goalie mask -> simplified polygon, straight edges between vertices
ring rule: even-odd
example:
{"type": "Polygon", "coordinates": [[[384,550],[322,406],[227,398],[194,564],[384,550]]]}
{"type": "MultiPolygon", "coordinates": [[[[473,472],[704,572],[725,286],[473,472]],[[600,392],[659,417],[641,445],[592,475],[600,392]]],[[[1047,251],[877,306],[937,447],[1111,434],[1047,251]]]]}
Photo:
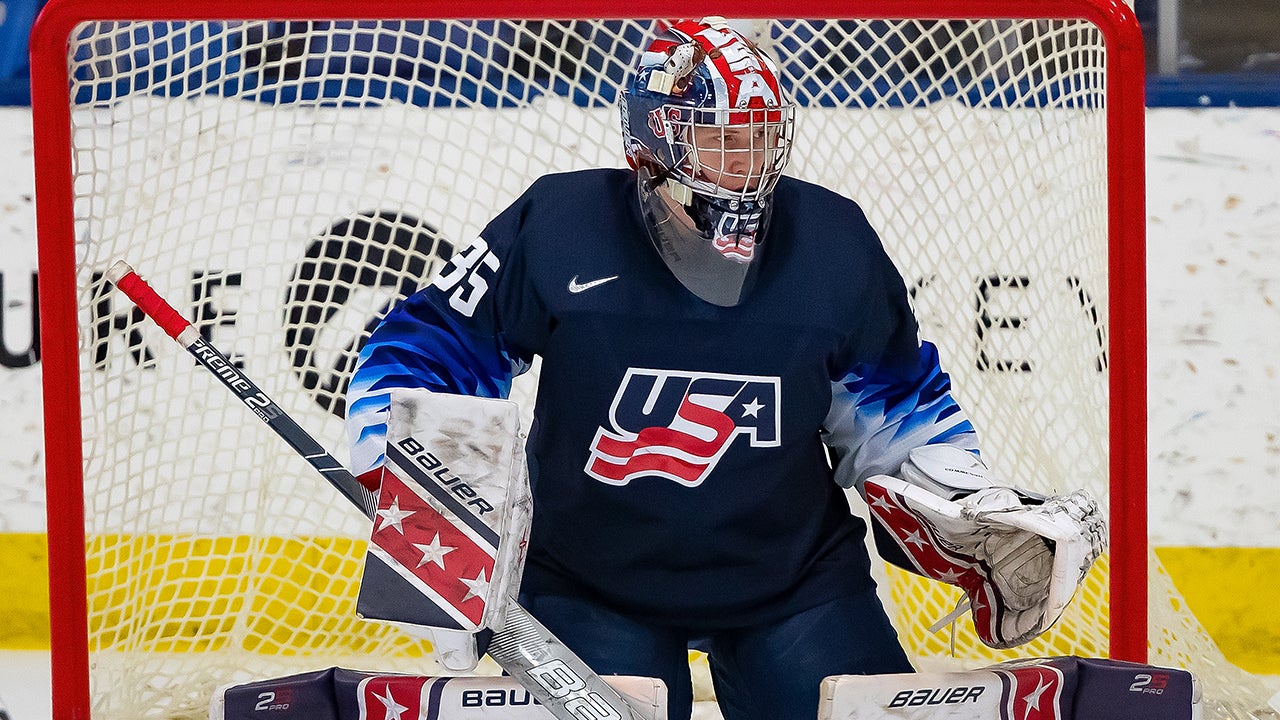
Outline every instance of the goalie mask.
{"type": "Polygon", "coordinates": [[[760,256],[771,209],[771,195],[789,158],[795,111],[779,84],[776,65],[749,40],[718,17],[699,21],[678,21],[655,39],[643,55],[622,100],[622,126],[627,160],[637,170],[640,204],[648,234],[668,268],[686,288],[705,301],[722,306],[738,305],[748,294],[760,267],[760,256]]]}

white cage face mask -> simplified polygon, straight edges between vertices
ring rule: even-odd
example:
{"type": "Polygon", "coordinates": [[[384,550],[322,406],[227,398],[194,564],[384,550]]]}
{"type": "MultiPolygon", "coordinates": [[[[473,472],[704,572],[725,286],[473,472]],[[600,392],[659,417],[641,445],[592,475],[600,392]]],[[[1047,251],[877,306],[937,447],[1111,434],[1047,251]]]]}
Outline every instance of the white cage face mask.
{"type": "Polygon", "coordinates": [[[794,129],[794,107],[788,105],[780,108],[757,109],[738,111],[691,110],[668,107],[664,113],[674,157],[683,159],[672,173],[678,180],[696,192],[722,199],[744,201],[760,201],[767,197],[776,185],[789,159],[794,129]]]}

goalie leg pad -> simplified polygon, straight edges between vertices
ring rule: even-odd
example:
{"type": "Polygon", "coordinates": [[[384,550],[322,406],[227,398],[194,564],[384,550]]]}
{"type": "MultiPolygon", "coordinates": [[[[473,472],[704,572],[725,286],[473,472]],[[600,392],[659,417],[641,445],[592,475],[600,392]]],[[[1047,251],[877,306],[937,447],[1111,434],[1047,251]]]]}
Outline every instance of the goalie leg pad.
{"type": "MultiPolygon", "coordinates": [[[[435,718],[447,720],[552,720],[553,714],[534,701],[530,692],[510,677],[470,676],[435,677],[354,671],[342,668],[330,669],[223,687],[216,692],[210,704],[209,720],[261,720],[264,716],[279,720],[372,720],[384,718],[435,718]]],[[[657,679],[631,676],[612,676],[607,682],[626,698],[640,720],[666,720],[666,687],[657,679]]]]}
{"type": "Polygon", "coordinates": [[[819,720],[1070,720],[1192,720],[1201,716],[1201,693],[1197,680],[1186,671],[1112,660],[1074,657],[1024,659],[967,672],[941,672],[872,676],[833,676],[823,681],[819,720]]]}

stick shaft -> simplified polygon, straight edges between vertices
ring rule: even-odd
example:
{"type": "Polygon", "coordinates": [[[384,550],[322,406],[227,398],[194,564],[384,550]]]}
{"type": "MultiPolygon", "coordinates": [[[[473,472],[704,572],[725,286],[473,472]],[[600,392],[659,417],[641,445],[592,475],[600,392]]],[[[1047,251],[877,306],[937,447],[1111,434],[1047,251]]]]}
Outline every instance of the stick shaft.
{"type": "Polygon", "coordinates": [[[150,318],[194,357],[198,363],[217,377],[233,394],[301,456],[305,459],[333,486],[369,518],[373,518],[377,505],[376,495],[362,484],[276,403],[213,345],[206,341],[192,325],[123,261],[117,261],[106,276],[150,318]]]}
{"type": "MultiPolygon", "coordinates": [[[[493,634],[489,655],[560,720],[636,720],[640,718],[621,696],[517,603],[512,602],[506,618],[507,629],[493,634]]],[[[282,409],[237,368],[125,262],[116,261],[106,275],[134,303],[219,380],[368,518],[374,518],[378,499],[282,409]]]]}

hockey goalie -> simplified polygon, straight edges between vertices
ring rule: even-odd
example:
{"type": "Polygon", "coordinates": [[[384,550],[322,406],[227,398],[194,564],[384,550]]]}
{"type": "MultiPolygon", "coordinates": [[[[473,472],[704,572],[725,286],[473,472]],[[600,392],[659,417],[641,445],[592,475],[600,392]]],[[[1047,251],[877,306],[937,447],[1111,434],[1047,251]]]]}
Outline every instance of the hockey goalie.
{"type": "Polygon", "coordinates": [[[723,18],[675,22],[646,46],[622,95],[622,142],[630,166],[546,175],[524,191],[430,282],[383,317],[363,349],[347,397],[353,468],[381,493],[360,611],[367,616],[426,626],[447,667],[467,672],[516,602],[599,673],[660,679],[671,720],[690,720],[693,699],[687,649],[707,649],[717,700],[726,720],[790,720],[816,717],[822,680],[828,676],[900,674],[913,670],[875,591],[863,520],[850,515],[845,490],[856,487],[872,508],[875,543],[889,561],[964,590],[981,639],[995,648],[1022,644],[1053,626],[1107,540],[1097,502],[1082,492],[1044,498],[994,476],[981,462],[974,428],[953,398],[935,346],[921,341],[904,282],[860,207],[833,192],[783,174],[795,135],[795,110],[771,58],[723,18]],[[524,458],[508,420],[490,422],[488,409],[537,358],[543,366],[524,458]],[[405,390],[444,399],[455,422],[428,421],[433,405],[403,406],[405,390]],[[438,504],[459,524],[439,534],[412,524],[438,504]],[[444,446],[474,460],[443,459],[444,446]],[[529,489],[518,482],[527,462],[529,489]]]}

